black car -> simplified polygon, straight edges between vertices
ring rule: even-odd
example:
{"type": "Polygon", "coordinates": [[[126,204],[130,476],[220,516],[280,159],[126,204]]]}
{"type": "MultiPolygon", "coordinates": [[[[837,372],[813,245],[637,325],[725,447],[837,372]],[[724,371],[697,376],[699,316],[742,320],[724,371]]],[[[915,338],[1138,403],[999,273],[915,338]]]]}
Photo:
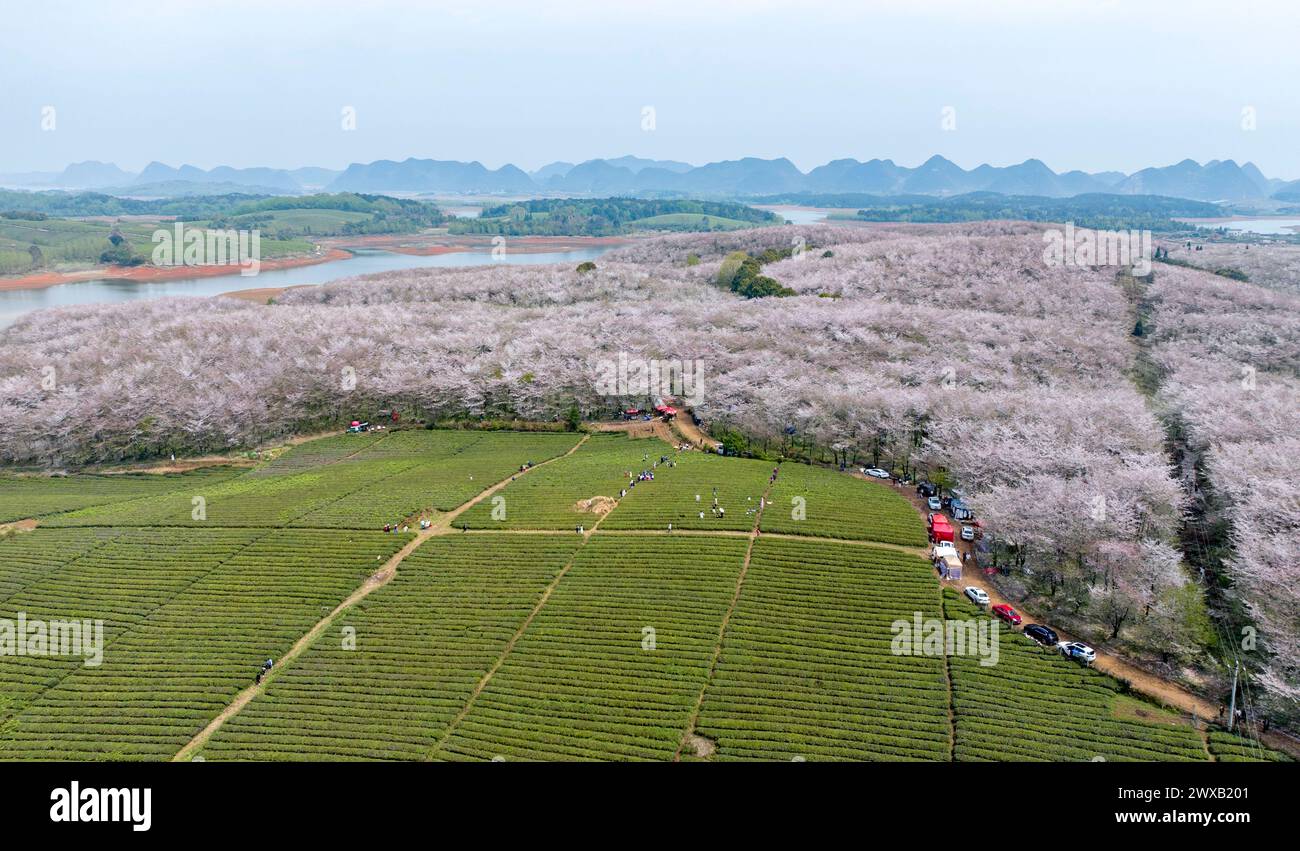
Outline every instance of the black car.
{"type": "Polygon", "coordinates": [[[1058,636],[1053,630],[1045,626],[1036,624],[1027,625],[1023,630],[1024,634],[1028,636],[1040,644],[1047,646],[1055,646],[1058,642],[1058,636]]]}
{"type": "Polygon", "coordinates": [[[918,484],[917,489],[917,494],[924,498],[928,498],[937,495],[939,489],[937,485],[927,481],[923,481],[918,484]]]}

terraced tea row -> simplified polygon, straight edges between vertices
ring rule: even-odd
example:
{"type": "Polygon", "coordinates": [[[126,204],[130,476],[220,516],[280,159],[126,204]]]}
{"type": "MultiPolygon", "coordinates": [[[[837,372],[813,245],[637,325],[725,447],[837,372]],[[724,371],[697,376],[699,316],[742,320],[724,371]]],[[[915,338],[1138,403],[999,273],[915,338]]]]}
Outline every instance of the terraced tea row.
{"type": "MultiPolygon", "coordinates": [[[[631,440],[622,435],[598,434],[588,439],[576,452],[510,484],[491,500],[483,502],[461,515],[454,524],[457,528],[482,529],[572,529],[579,525],[592,526],[603,516],[603,512],[589,510],[578,503],[597,496],[611,501],[618,498],[621,489],[628,487],[629,473],[649,469],[669,447],[656,440],[631,440]]],[[[657,481],[644,483],[648,489],[658,485],[657,481]]]]}
{"type": "Polygon", "coordinates": [[[579,540],[556,537],[459,536],[430,539],[402,562],[395,578],[344,615],[288,668],[275,674],[263,693],[215,733],[202,749],[206,759],[420,759],[427,756],[539,599],[544,589],[568,562],[579,540]],[[355,644],[346,641],[345,627],[354,630],[355,644]]]}
{"type": "Polygon", "coordinates": [[[762,531],[835,538],[867,540],[916,547],[925,546],[927,538],[922,520],[908,501],[890,485],[863,481],[825,469],[791,462],[782,466],[776,483],[770,495],[771,506],[763,513],[762,531]]]}
{"type": "MultiPolygon", "coordinates": [[[[102,660],[87,666],[87,656],[16,655],[0,657],[0,689],[5,699],[4,721],[0,728],[0,758],[154,759],[170,757],[252,679],[262,659],[278,656],[409,539],[405,536],[365,532],[128,529],[54,568],[7,599],[0,616],[45,621],[103,620],[102,660]]],[[[27,547],[53,536],[65,540],[73,530],[39,530],[15,539],[27,547]]],[[[0,542],[2,560],[14,541],[0,542]]]]}
{"type": "Polygon", "coordinates": [[[525,465],[556,457],[464,511],[456,525],[507,534],[434,534],[400,563],[394,579],[339,616],[201,746],[205,759],[667,760],[676,754],[713,760],[1266,759],[1273,755],[1234,735],[1202,734],[1171,716],[1161,723],[1139,720],[1114,681],[1003,630],[995,666],[971,655],[897,651],[898,622],[992,622],[937,582],[923,558],[866,540],[910,547],[924,543],[920,517],[892,488],[804,465],[783,465],[772,483],[772,464],[672,449],[657,441],[601,433],[561,459],[579,438],[570,434],[410,430],[304,442],[265,466],[229,478],[181,475],[164,491],[113,490],[98,477],[82,477],[97,503],[76,505],[62,480],[48,480],[48,506],[65,506],[34,531],[0,538],[0,620],[103,620],[102,664],[87,666],[85,655],[0,654],[0,759],[161,759],[173,757],[249,684],[263,659],[281,657],[411,538],[373,527],[462,505],[525,465]],[[194,495],[203,495],[204,521],[194,516],[194,495]],[[667,534],[673,530],[716,530],[730,534],[667,534]],[[760,536],[750,539],[765,494],[760,536]]]}
{"type": "MultiPolygon", "coordinates": [[[[1207,760],[1200,735],[1189,726],[1172,726],[1116,718],[1114,706],[1119,683],[1101,673],[1065,659],[1053,648],[1042,648],[1017,631],[1003,630],[1000,634],[998,664],[983,668],[973,656],[953,656],[950,660],[955,716],[955,758],[963,760],[1087,761],[1103,759],[1109,761],[1207,760]]],[[[945,615],[953,619],[987,619],[987,615],[950,589],[944,589],[945,615]]]]}
{"type": "Polygon", "coordinates": [[[675,529],[748,531],[753,528],[774,465],[761,461],[730,458],[694,451],[675,453],[669,452],[676,465],[657,471],[655,480],[632,490],[602,525],[602,529],[649,529],[666,530],[670,523],[675,529]],[[715,514],[713,508],[715,499],[720,512],[715,514]]]}
{"type": "Polygon", "coordinates": [[[396,450],[393,445],[400,441],[413,444],[409,449],[419,461],[399,472],[356,491],[324,507],[295,519],[293,526],[320,527],[376,528],[387,522],[398,522],[419,513],[428,515],[451,510],[528,463],[540,463],[568,451],[578,440],[577,436],[545,433],[500,434],[496,433],[400,432],[357,460],[366,461],[381,449],[396,450]],[[438,447],[438,451],[420,451],[419,442],[407,439],[407,435],[428,436],[423,441],[446,440],[447,434],[458,438],[454,443],[438,447]]]}
{"type": "Polygon", "coordinates": [[[267,466],[228,481],[177,491],[163,496],[95,507],[51,518],[46,525],[241,527],[306,527],[371,529],[457,506],[528,461],[542,461],[568,451],[579,439],[573,435],[546,433],[509,434],[505,433],[419,430],[393,433],[378,439],[368,434],[338,436],[298,445],[267,466]]]}
{"type": "Polygon", "coordinates": [[[870,759],[947,760],[950,747],[947,686],[942,657],[894,654],[891,649],[893,621],[941,617],[938,591],[928,566],[920,557],[867,546],[758,538],[738,603],[729,623],[719,664],[704,696],[696,731],[717,744],[713,760],[870,759]]]}
{"type": "Polygon", "coordinates": [[[601,533],[579,550],[573,565],[454,732],[432,756],[445,759],[567,759],[666,760],[674,754],[708,672],[722,619],[731,600],[747,544],[743,539],[694,537],[677,539],[632,537],[601,533]]]}
{"type": "Polygon", "coordinates": [[[212,467],[181,474],[157,474],[151,473],[51,476],[0,476],[0,523],[47,516],[94,506],[135,500],[177,491],[199,491],[240,475],[242,471],[229,467],[212,467]]]}
{"type": "MultiPolygon", "coordinates": [[[[633,441],[618,435],[596,435],[569,457],[508,486],[492,502],[477,506],[456,520],[456,527],[472,529],[573,529],[580,525],[590,529],[598,520],[602,530],[669,530],[748,531],[753,527],[776,467],[768,462],[731,458],[695,451],[680,452],[656,441],[633,441]],[[643,472],[653,473],[653,480],[639,478],[643,472]]],[[[764,531],[882,542],[919,547],[925,544],[924,527],[909,502],[891,489],[820,468],[789,464],[781,466],[762,521],[764,531]]]]}

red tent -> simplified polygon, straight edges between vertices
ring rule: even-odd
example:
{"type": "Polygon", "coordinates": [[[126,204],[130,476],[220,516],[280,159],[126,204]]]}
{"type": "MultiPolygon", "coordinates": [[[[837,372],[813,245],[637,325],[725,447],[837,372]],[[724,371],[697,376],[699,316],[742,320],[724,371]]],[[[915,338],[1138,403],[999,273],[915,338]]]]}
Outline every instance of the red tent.
{"type": "Polygon", "coordinates": [[[931,540],[936,542],[941,541],[955,542],[953,529],[946,518],[941,515],[936,515],[933,520],[931,525],[930,534],[931,540]]]}

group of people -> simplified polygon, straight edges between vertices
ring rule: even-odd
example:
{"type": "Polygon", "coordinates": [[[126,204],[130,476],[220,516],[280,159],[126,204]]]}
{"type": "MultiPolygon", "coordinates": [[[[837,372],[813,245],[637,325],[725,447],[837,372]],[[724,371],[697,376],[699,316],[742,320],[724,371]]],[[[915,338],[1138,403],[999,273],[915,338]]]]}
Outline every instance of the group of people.
{"type": "Polygon", "coordinates": [[[269,672],[273,666],[273,658],[268,658],[262,665],[256,675],[255,681],[257,685],[260,685],[265,674],[269,672]]]}
{"type": "MultiPolygon", "coordinates": [[[[409,525],[390,524],[386,523],[383,527],[383,531],[386,533],[409,532],[409,525]]],[[[428,521],[426,521],[421,521],[422,523],[421,528],[429,528],[423,524],[428,521]]]]}

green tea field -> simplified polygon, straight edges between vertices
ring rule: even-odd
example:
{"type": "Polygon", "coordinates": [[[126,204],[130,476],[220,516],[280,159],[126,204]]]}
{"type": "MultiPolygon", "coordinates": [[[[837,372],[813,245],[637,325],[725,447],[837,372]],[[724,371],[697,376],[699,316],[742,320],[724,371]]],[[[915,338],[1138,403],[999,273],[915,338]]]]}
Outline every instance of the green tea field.
{"type": "Polygon", "coordinates": [[[818,467],[727,458],[615,433],[401,430],[307,440],[252,468],[210,467],[190,472],[1,477],[0,624],[25,624],[23,636],[0,628],[0,760],[586,760],[715,762],[753,760],[1236,760],[1281,758],[1244,738],[1204,729],[1126,694],[1117,681],[1029,642],[941,586],[927,560],[923,518],[895,488],[818,467]],[[897,635],[912,624],[971,624],[996,637],[997,658],[907,649],[897,635]],[[75,622],[86,628],[81,646],[57,641],[55,625],[75,622]]]}

